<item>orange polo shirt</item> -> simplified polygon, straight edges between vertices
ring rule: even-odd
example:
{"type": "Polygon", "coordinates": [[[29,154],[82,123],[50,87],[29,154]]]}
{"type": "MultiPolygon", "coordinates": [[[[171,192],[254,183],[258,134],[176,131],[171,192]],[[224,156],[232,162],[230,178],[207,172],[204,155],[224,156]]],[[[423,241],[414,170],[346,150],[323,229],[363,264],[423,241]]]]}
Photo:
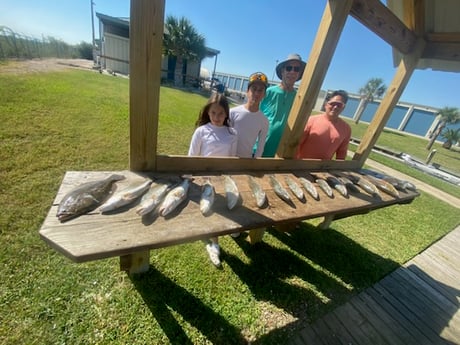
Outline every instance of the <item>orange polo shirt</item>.
{"type": "Polygon", "coordinates": [[[335,154],[337,160],[338,159],[344,160],[347,154],[348,144],[351,137],[351,127],[343,120],[339,118],[334,122],[330,121],[326,114],[319,115],[310,116],[307,123],[296,154],[296,158],[304,158],[315,159],[332,160],[335,154]]]}

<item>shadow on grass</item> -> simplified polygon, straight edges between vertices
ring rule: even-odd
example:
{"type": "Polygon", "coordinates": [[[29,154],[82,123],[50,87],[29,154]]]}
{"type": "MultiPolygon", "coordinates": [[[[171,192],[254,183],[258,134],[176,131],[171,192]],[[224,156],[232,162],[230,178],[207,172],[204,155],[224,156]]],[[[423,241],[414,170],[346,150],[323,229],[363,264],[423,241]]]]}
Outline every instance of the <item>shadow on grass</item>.
{"type": "MultiPolygon", "coordinates": [[[[274,236],[268,241],[251,245],[241,236],[235,241],[251,261],[248,265],[237,256],[223,251],[221,258],[248,287],[255,298],[260,301],[266,301],[289,314],[296,320],[284,326],[270,325],[274,329],[256,341],[257,344],[280,344],[304,325],[311,322],[351,298],[356,292],[373,284],[386,274],[399,266],[394,262],[377,256],[342,234],[332,229],[322,230],[307,224],[302,224],[301,228],[290,233],[282,233],[275,230],[269,230],[267,236],[274,236]],[[271,246],[269,241],[277,240],[285,244],[290,249],[271,246]]],[[[241,335],[241,331],[233,326],[224,318],[186,290],[150,265],[150,270],[143,275],[130,277],[133,283],[171,343],[184,344],[192,344],[171,310],[177,313],[214,344],[246,344],[247,340],[241,335]]]]}
{"type": "Polygon", "coordinates": [[[194,344],[187,336],[182,327],[177,321],[171,310],[181,315],[182,318],[200,331],[204,336],[214,344],[246,344],[245,340],[241,335],[238,329],[227,322],[224,318],[207,306],[200,300],[160,272],[151,265],[149,271],[141,275],[135,275],[130,277],[132,282],[164,332],[172,344],[194,344]]]}

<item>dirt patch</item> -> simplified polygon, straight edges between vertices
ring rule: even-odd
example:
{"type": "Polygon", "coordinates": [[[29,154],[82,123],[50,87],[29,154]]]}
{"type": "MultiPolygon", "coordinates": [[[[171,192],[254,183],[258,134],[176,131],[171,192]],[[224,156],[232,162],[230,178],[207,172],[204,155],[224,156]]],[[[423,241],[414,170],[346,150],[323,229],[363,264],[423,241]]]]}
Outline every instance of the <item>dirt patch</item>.
{"type": "Polygon", "coordinates": [[[48,59],[42,59],[20,60],[8,60],[4,63],[0,63],[0,74],[13,74],[36,73],[60,71],[70,68],[73,68],[89,70],[93,70],[94,63],[92,60],[78,59],[63,59],[52,58],[48,59]]]}

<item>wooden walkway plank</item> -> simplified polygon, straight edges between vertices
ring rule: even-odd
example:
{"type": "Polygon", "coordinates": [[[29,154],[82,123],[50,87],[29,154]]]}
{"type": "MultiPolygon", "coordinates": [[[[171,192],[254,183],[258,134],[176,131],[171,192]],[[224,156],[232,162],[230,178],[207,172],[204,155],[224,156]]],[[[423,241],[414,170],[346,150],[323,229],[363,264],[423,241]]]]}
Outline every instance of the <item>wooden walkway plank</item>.
{"type": "Polygon", "coordinates": [[[386,298],[384,294],[375,289],[376,286],[366,290],[370,297],[389,315],[406,330],[406,332],[411,334],[412,338],[412,342],[408,342],[407,344],[431,344],[431,341],[418,328],[414,326],[410,319],[409,319],[396,307],[386,298]]]}
{"type": "MultiPolygon", "coordinates": [[[[413,284],[419,288],[422,293],[426,294],[427,298],[430,298],[447,312],[453,314],[455,314],[458,309],[458,306],[446,296],[444,291],[440,291],[437,287],[439,287],[439,284],[431,284],[425,280],[419,275],[414,272],[409,268],[405,268],[397,271],[402,271],[406,277],[406,279],[412,281],[413,284]]],[[[401,274],[403,273],[397,272],[401,274]]]]}
{"type": "Polygon", "coordinates": [[[360,313],[349,304],[337,308],[334,312],[337,317],[347,328],[352,336],[355,340],[354,344],[366,345],[371,343],[375,345],[378,344],[387,344],[380,336],[376,330],[372,326],[360,313]]]}
{"type": "Polygon", "coordinates": [[[400,278],[401,282],[410,286],[411,292],[415,296],[423,303],[430,307],[430,308],[442,321],[448,322],[456,312],[456,308],[448,301],[444,298],[440,300],[438,292],[434,292],[424,283],[420,283],[420,281],[416,279],[409,273],[407,273],[407,270],[399,269],[395,272],[394,276],[400,278]]]}
{"type": "Polygon", "coordinates": [[[340,344],[345,345],[353,344],[354,341],[353,338],[337,317],[336,317],[334,313],[329,313],[324,316],[324,320],[327,324],[333,333],[333,336],[340,341],[340,344]]]}
{"type": "Polygon", "coordinates": [[[392,282],[391,289],[392,287],[392,293],[396,295],[399,300],[410,310],[414,312],[425,326],[432,329],[437,335],[441,331],[448,320],[445,319],[445,313],[418,291],[405,280],[396,273],[390,276],[388,280],[392,282]]]}
{"type": "Polygon", "coordinates": [[[323,343],[329,345],[341,345],[341,343],[339,339],[335,336],[334,332],[329,328],[324,319],[319,319],[313,326],[313,328],[315,332],[318,336],[321,336],[322,340],[323,343]]]}
{"type": "Polygon", "coordinates": [[[370,293],[370,288],[368,290],[360,294],[357,298],[361,300],[366,306],[369,310],[369,313],[373,313],[375,318],[380,321],[379,328],[377,328],[384,332],[388,332],[395,333],[403,344],[409,344],[411,339],[415,338],[403,325],[396,317],[395,319],[395,312],[386,310],[385,309],[370,293]]]}
{"type": "Polygon", "coordinates": [[[430,276],[434,279],[443,284],[453,287],[457,284],[456,279],[457,279],[448,268],[442,265],[439,261],[425,253],[423,256],[418,256],[413,259],[414,263],[420,266],[420,268],[426,272],[430,276]]]}
{"type": "Polygon", "coordinates": [[[403,291],[404,287],[401,287],[401,290],[397,290],[398,286],[393,284],[395,283],[389,279],[390,276],[386,276],[380,283],[376,285],[376,289],[381,292],[386,292],[386,298],[394,305],[396,309],[400,310],[404,316],[408,318],[414,326],[418,328],[421,332],[427,336],[433,344],[442,344],[439,339],[438,334],[431,329],[429,325],[427,325],[421,317],[421,311],[416,307],[412,309],[408,306],[408,302],[403,299],[406,297],[399,294],[403,291]]]}
{"type": "Polygon", "coordinates": [[[409,270],[426,283],[436,290],[446,299],[451,303],[458,308],[458,302],[457,298],[450,287],[446,285],[441,283],[437,280],[436,280],[426,272],[421,269],[418,265],[413,263],[407,267],[409,270]]]}

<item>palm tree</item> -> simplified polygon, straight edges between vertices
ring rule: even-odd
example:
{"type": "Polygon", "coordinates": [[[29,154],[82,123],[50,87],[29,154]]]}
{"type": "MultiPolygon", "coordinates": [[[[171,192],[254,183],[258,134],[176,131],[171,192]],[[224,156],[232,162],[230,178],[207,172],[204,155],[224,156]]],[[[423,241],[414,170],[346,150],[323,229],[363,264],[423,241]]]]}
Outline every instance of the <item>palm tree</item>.
{"type": "Polygon", "coordinates": [[[379,78],[371,78],[363,87],[359,89],[360,98],[360,102],[356,111],[353,117],[357,125],[368,103],[373,101],[375,97],[379,98],[386,92],[386,87],[383,83],[383,79],[379,78]]]}
{"type": "Polygon", "coordinates": [[[437,138],[448,124],[455,124],[460,122],[460,113],[458,108],[452,107],[448,107],[446,106],[439,111],[438,116],[438,124],[434,132],[431,136],[430,140],[426,148],[428,150],[430,150],[437,138]]]}
{"type": "Polygon", "coordinates": [[[163,42],[163,51],[166,56],[168,56],[168,80],[175,81],[176,70],[177,62],[182,63],[182,82],[185,83],[187,71],[187,61],[201,61],[206,55],[205,38],[197,32],[189,20],[184,17],[178,19],[173,16],[169,16],[166,18],[163,42]]]}
{"type": "Polygon", "coordinates": [[[442,134],[441,132],[441,136],[447,141],[443,143],[442,147],[447,148],[445,149],[450,149],[452,145],[457,143],[460,142],[460,128],[455,129],[455,130],[450,128],[446,128],[442,134]]]}

